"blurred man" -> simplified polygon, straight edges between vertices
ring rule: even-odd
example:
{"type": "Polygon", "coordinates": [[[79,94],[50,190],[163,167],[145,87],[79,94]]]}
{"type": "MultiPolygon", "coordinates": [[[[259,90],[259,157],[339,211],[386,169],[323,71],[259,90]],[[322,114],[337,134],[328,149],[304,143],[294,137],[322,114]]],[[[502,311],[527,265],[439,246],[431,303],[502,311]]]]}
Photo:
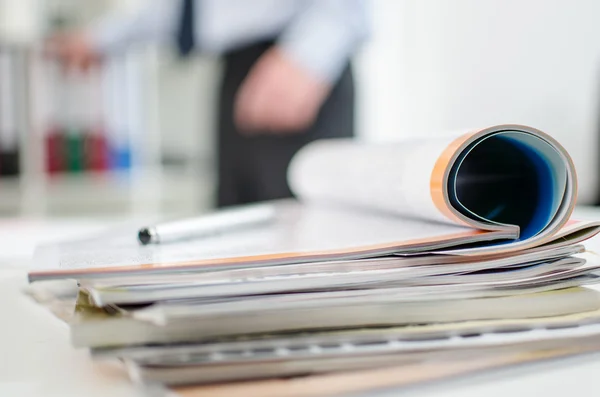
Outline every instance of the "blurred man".
{"type": "Polygon", "coordinates": [[[88,30],[60,36],[51,41],[53,51],[71,66],[85,68],[105,55],[126,49],[131,44],[146,41],[173,43],[184,56],[196,51],[223,55],[225,62],[224,78],[220,90],[218,128],[219,185],[217,205],[222,206],[289,197],[291,193],[286,181],[287,167],[292,157],[302,146],[316,139],[354,136],[354,88],[350,58],[367,36],[367,21],[364,1],[356,0],[153,0],[147,2],[136,15],[108,18],[88,30]]]}

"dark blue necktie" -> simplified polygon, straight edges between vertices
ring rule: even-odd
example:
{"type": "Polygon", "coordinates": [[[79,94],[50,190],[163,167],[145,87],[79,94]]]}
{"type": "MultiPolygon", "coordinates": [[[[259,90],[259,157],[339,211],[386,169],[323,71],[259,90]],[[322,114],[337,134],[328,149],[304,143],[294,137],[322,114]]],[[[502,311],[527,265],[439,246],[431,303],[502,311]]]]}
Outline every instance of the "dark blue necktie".
{"type": "Polygon", "coordinates": [[[182,0],[181,16],[177,38],[178,49],[181,56],[187,56],[191,52],[194,47],[194,0],[182,0]]]}

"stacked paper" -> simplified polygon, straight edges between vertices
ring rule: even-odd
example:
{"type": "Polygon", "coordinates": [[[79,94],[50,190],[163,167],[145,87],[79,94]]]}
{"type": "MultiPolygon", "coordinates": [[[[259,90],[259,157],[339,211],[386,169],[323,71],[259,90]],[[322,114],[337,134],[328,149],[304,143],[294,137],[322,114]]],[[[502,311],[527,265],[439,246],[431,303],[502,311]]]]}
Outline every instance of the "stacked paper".
{"type": "MultiPolygon", "coordinates": [[[[340,140],[318,142],[305,147],[295,158],[289,170],[289,182],[298,199],[242,207],[242,212],[270,206],[276,215],[271,223],[218,235],[165,244],[142,246],[135,241],[135,229],[120,231],[105,236],[38,249],[35,261],[40,268],[30,273],[30,281],[76,279],[78,285],[65,293],[55,290],[43,298],[54,305],[72,292],[78,294],[74,315],[68,317],[74,347],[91,349],[94,359],[123,359],[132,378],[143,383],[177,386],[392,368],[481,357],[496,362],[517,362],[508,356],[545,351],[568,354],[577,341],[578,352],[592,350],[600,341],[600,293],[584,287],[599,280],[600,265],[581,243],[598,232],[600,223],[571,221],[577,187],[574,167],[566,151],[548,135],[526,126],[502,125],[460,135],[382,145],[340,140]]],[[[39,288],[33,291],[41,301],[39,288]]]]}

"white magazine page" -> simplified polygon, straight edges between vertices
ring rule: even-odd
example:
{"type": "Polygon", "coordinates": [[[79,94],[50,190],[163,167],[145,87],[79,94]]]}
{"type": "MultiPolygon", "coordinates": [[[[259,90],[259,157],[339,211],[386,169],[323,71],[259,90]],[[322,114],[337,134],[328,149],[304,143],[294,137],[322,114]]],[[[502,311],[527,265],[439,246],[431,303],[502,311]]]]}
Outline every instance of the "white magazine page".
{"type": "Polygon", "coordinates": [[[449,223],[453,222],[438,210],[432,199],[430,186],[431,178],[436,162],[445,149],[461,134],[452,134],[432,138],[385,143],[368,143],[352,140],[326,140],[313,143],[302,149],[293,160],[288,171],[288,181],[292,190],[303,201],[308,202],[343,203],[410,217],[449,223]]]}
{"type": "MultiPolygon", "coordinates": [[[[384,214],[338,210],[331,208],[306,207],[292,201],[284,201],[273,204],[277,212],[276,220],[272,224],[209,237],[174,243],[142,246],[138,243],[136,229],[109,238],[37,247],[33,262],[39,271],[58,269],[70,270],[83,269],[95,269],[101,273],[109,273],[114,270],[147,272],[181,270],[192,267],[230,267],[252,265],[269,265],[308,262],[330,259],[351,259],[403,252],[437,249],[462,243],[512,237],[498,232],[483,232],[462,226],[419,221],[393,217],[384,214]]],[[[30,279],[36,278],[36,272],[30,272],[30,279]]]]}

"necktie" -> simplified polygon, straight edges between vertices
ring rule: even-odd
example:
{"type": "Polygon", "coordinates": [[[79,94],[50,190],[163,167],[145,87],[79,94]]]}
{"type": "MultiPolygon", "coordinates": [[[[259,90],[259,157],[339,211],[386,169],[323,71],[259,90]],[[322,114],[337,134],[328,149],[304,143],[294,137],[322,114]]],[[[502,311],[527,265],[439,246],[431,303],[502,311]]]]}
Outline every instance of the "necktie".
{"type": "Polygon", "coordinates": [[[189,54],[194,47],[194,0],[182,0],[181,16],[177,38],[177,44],[180,55],[185,56],[189,54]]]}

